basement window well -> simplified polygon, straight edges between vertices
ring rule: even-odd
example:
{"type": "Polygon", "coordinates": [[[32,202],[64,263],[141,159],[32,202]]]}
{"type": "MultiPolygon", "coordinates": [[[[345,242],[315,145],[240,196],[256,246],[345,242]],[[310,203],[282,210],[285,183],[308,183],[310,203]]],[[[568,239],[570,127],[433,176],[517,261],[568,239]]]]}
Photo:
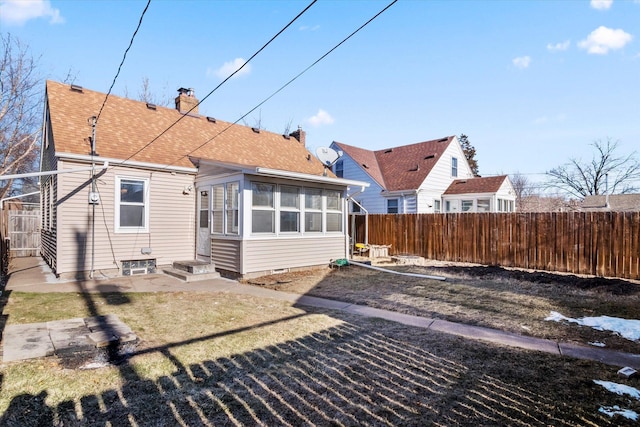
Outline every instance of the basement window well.
{"type": "Polygon", "coordinates": [[[122,276],[128,276],[142,274],[151,274],[156,272],[156,259],[146,259],[144,260],[134,260],[122,261],[122,276]]]}

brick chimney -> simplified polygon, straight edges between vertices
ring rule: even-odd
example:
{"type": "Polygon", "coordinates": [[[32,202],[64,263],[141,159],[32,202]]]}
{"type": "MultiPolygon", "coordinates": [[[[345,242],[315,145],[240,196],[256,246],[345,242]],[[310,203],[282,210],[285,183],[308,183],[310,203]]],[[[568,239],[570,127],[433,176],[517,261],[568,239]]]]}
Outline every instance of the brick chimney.
{"type": "Polygon", "coordinates": [[[306,132],[301,129],[303,128],[299,127],[298,128],[298,129],[288,135],[293,137],[297,140],[304,146],[305,146],[306,140],[306,132]]]}
{"type": "Polygon", "coordinates": [[[195,97],[194,93],[194,89],[190,88],[189,89],[183,88],[178,89],[179,95],[175,99],[175,103],[176,109],[182,113],[185,113],[195,106],[191,113],[198,114],[198,109],[197,105],[199,101],[195,97]]]}

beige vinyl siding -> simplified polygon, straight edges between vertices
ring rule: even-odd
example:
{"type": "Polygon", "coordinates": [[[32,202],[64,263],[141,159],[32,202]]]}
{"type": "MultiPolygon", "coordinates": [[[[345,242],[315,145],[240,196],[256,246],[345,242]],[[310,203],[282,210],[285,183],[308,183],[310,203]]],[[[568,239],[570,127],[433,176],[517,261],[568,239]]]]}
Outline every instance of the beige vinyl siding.
{"type": "Polygon", "coordinates": [[[340,258],[345,258],[345,235],[331,236],[326,235],[310,238],[296,238],[260,239],[244,240],[243,245],[243,261],[242,274],[260,271],[266,271],[320,265],[328,265],[330,261],[340,258]]]}
{"type": "Polygon", "coordinates": [[[240,240],[220,239],[211,238],[212,261],[216,267],[225,270],[240,273],[240,254],[241,242],[240,240]]]}
{"type": "MultiPolygon", "coordinates": [[[[48,227],[41,226],[41,247],[40,252],[42,257],[49,265],[56,272],[57,260],[56,248],[57,246],[57,209],[56,205],[58,184],[58,175],[46,175],[40,177],[41,205],[41,212],[43,219],[46,207],[45,204],[49,203],[49,197],[52,202],[51,210],[48,214],[48,227]],[[47,195],[47,199],[43,198],[47,195]]],[[[51,128],[47,126],[43,135],[44,145],[41,155],[41,172],[57,170],[57,165],[54,145],[51,139],[51,128]]],[[[50,123],[46,119],[45,123],[50,123]]]]}
{"type": "MultiPolygon", "coordinates": [[[[193,184],[194,176],[186,174],[141,170],[133,168],[118,167],[109,169],[97,178],[97,190],[100,195],[100,204],[96,205],[95,233],[96,237],[94,270],[120,269],[122,260],[156,259],[156,265],[167,265],[176,260],[193,259],[195,243],[195,192],[183,194],[184,187],[193,184]],[[149,232],[133,233],[114,233],[115,176],[149,179],[149,232]],[[149,247],[153,250],[150,255],[143,255],[140,249],[149,247]]],[[[59,174],[58,209],[58,240],[57,245],[58,257],[57,274],[91,270],[91,220],[93,208],[88,202],[88,195],[91,188],[90,172],[59,174]]],[[[84,165],[68,162],[59,162],[60,169],[68,169],[84,165]]]]}

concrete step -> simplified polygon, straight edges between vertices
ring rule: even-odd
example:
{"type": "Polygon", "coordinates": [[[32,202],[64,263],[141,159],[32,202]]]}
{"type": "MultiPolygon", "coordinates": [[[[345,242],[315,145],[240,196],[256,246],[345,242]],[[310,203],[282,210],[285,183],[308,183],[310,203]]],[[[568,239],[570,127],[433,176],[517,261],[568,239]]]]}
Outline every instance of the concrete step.
{"type": "Polygon", "coordinates": [[[188,282],[192,282],[212,279],[221,278],[220,274],[217,272],[212,272],[190,273],[190,272],[174,268],[167,268],[163,269],[163,273],[177,278],[183,281],[188,282]]]}
{"type": "Polygon", "coordinates": [[[184,271],[193,274],[205,274],[215,272],[215,264],[208,262],[196,260],[189,260],[185,261],[177,261],[173,263],[173,268],[175,269],[184,271]]]}

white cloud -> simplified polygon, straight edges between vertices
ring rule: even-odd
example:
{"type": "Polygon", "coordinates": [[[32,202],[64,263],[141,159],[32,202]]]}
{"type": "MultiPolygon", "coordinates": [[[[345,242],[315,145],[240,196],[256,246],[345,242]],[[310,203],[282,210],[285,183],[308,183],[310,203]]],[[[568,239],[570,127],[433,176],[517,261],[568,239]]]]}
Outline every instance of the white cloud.
{"type": "Polygon", "coordinates": [[[554,116],[542,116],[537,118],[532,121],[536,125],[541,125],[551,123],[557,123],[564,122],[566,119],[566,115],[562,113],[560,113],[554,116]]]}
{"type": "Polygon", "coordinates": [[[299,27],[300,32],[301,31],[316,31],[320,29],[320,25],[310,26],[305,26],[307,25],[299,27]]]}
{"type": "Polygon", "coordinates": [[[524,56],[522,57],[518,57],[513,59],[512,62],[515,67],[522,69],[528,68],[531,62],[531,58],[528,56],[524,56]]]}
{"type": "Polygon", "coordinates": [[[601,26],[590,33],[586,39],[579,42],[578,46],[583,49],[586,49],[589,54],[607,54],[609,50],[615,50],[623,47],[632,40],[633,36],[620,29],[612,29],[602,26],[601,26]]]}
{"type": "Polygon", "coordinates": [[[332,124],[334,120],[329,113],[322,109],[319,109],[317,114],[305,120],[310,125],[314,127],[319,127],[317,126],[332,124]]]}
{"type": "Polygon", "coordinates": [[[602,10],[607,10],[612,7],[613,0],[591,0],[590,5],[593,9],[602,10]]]}
{"type": "MultiPolygon", "coordinates": [[[[231,61],[227,62],[217,69],[207,68],[207,76],[215,76],[221,79],[225,79],[245,64],[247,62],[242,58],[237,58],[231,61]]],[[[234,75],[234,78],[244,75],[248,75],[251,71],[251,65],[249,64],[243,67],[238,73],[234,75]]]]}
{"type": "Polygon", "coordinates": [[[566,51],[570,46],[570,40],[566,40],[566,41],[554,44],[549,43],[548,45],[547,43],[547,49],[552,52],[561,51],[566,51]]]}
{"type": "Polygon", "coordinates": [[[22,25],[32,19],[43,18],[49,18],[49,24],[60,24],[65,22],[64,18],[60,15],[59,9],[52,8],[49,0],[2,0],[0,3],[0,21],[8,25],[22,25]]]}

